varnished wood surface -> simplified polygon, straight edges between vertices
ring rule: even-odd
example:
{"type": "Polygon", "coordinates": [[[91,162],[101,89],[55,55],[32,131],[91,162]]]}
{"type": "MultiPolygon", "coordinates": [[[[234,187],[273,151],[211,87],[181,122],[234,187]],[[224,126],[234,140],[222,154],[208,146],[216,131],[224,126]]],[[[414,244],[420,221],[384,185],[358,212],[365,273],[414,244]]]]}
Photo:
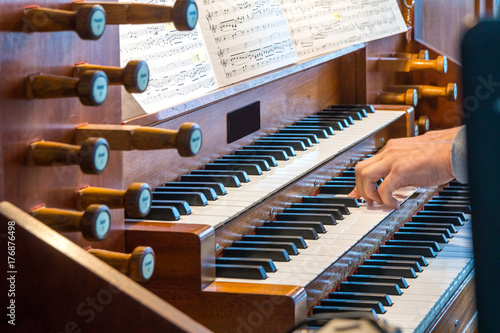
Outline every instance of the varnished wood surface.
{"type": "Polygon", "coordinates": [[[125,239],[127,252],[138,246],[147,244],[155,250],[155,272],[148,284],[148,288],[156,288],[174,290],[185,290],[200,291],[215,280],[215,236],[213,228],[203,225],[172,223],[150,222],[126,223],[125,239]]]}
{"type": "MultiPolygon", "coordinates": [[[[21,19],[24,7],[34,3],[26,0],[1,0],[0,5],[0,83],[0,99],[2,115],[1,130],[2,155],[1,176],[3,182],[1,199],[8,200],[26,211],[35,206],[44,203],[49,207],[75,209],[78,188],[87,185],[115,188],[122,188],[122,157],[120,153],[111,152],[109,165],[102,175],[84,175],[78,166],[64,166],[40,167],[27,164],[27,155],[29,144],[34,141],[43,140],[73,144],[74,127],[82,123],[120,123],[120,87],[110,87],[106,102],[98,107],[83,106],[76,97],[60,99],[30,100],[25,99],[24,81],[26,76],[35,73],[71,76],[74,64],[82,61],[111,66],[119,66],[119,50],[117,40],[118,32],[116,27],[108,27],[99,41],[83,41],[74,31],[47,33],[34,33],[28,34],[20,32],[21,19]]],[[[67,237],[84,247],[91,245],[119,251],[123,250],[123,234],[117,230],[123,225],[123,210],[112,210],[112,229],[107,239],[99,243],[86,241],[79,233],[64,233],[67,237]]],[[[68,9],[71,1],[57,2],[43,0],[36,3],[43,7],[68,9]]]]}
{"type": "MultiPolygon", "coordinates": [[[[1,320],[0,325],[1,332],[75,332],[80,329],[84,332],[210,332],[208,330],[169,304],[93,256],[61,235],[9,203],[3,201],[0,205],[0,233],[7,234],[7,221],[15,221],[16,265],[15,293],[16,315],[16,326],[7,325],[7,320],[1,320]]],[[[0,283],[2,292],[8,290],[7,281],[4,277],[0,283]]],[[[6,308],[8,299],[4,294],[1,300],[2,307],[6,308]]]]}

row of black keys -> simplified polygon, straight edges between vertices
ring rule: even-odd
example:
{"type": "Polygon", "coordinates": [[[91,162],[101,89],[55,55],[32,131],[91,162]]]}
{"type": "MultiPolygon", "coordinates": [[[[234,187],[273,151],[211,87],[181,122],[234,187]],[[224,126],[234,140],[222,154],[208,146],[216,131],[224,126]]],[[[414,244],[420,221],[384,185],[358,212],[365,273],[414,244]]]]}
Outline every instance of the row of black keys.
{"type": "Polygon", "coordinates": [[[170,182],[154,190],[151,211],[144,219],[174,221],[179,220],[181,215],[188,215],[192,212],[190,206],[207,206],[209,201],[216,200],[219,195],[226,195],[226,187],[239,187],[243,183],[249,183],[249,175],[259,175],[278,165],[278,160],[288,160],[290,156],[295,156],[295,150],[305,150],[309,147],[320,142],[318,138],[326,138],[334,134],[334,130],[341,130],[366,117],[368,113],[374,113],[373,106],[364,106],[332,106],[297,122],[293,125],[282,129],[277,133],[271,134],[239,150],[235,151],[233,155],[226,155],[204,166],[204,170],[193,170],[190,174],[181,176],[180,182],[170,182]]]}
{"type": "Polygon", "coordinates": [[[427,264],[426,257],[435,257],[441,249],[440,244],[447,243],[457,230],[456,226],[462,226],[467,220],[465,213],[470,213],[470,206],[463,203],[469,201],[469,193],[466,187],[460,184],[453,182],[436,196],[433,200],[439,197],[452,197],[443,204],[430,204],[425,206],[424,210],[420,211],[407,223],[395,233],[393,238],[380,247],[378,252],[372,255],[359,266],[356,273],[347,277],[346,281],[341,283],[338,290],[329,294],[329,298],[322,301],[320,305],[313,308],[313,314],[348,312],[354,311],[361,312],[367,312],[376,318],[378,314],[386,313],[384,306],[392,306],[391,295],[401,295],[403,290],[408,287],[407,279],[417,278],[417,273],[422,271],[427,264]],[[428,211],[437,207],[444,207],[442,211],[428,211]]]}

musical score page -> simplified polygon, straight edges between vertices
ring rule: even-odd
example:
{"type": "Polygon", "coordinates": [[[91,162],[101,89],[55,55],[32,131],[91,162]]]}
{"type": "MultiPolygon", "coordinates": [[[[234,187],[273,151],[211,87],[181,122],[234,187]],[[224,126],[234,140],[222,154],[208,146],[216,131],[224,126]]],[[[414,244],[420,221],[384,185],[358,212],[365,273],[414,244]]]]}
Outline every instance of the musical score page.
{"type": "Polygon", "coordinates": [[[323,0],[319,1],[303,0],[281,0],[281,4],[285,14],[299,60],[303,60],[330,52],[336,51],[345,47],[373,40],[407,31],[406,25],[396,0],[323,0]]]}
{"type": "MultiPolygon", "coordinates": [[[[199,23],[193,31],[177,31],[173,23],[163,24],[125,25],[120,25],[120,61],[122,68],[131,60],[146,60],[150,71],[150,79],[148,87],[142,94],[132,94],[136,100],[146,113],[153,113],[204,95],[218,87],[203,38],[199,31],[199,23]]],[[[172,6],[175,0],[129,0],[125,1],[119,0],[123,2],[131,2],[172,6]]]]}
{"type": "Polygon", "coordinates": [[[290,33],[279,0],[241,0],[237,1],[221,0],[199,0],[197,4],[199,9],[199,20],[218,83],[223,86],[237,82],[296,62],[297,58],[290,33]]]}

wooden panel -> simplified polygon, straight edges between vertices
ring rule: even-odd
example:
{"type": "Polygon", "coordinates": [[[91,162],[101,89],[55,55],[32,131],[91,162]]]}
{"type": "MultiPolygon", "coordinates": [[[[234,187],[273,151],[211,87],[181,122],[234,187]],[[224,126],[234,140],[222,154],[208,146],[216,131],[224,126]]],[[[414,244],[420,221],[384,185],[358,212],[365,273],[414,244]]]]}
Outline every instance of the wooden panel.
{"type": "Polygon", "coordinates": [[[158,288],[188,290],[200,291],[215,280],[215,236],[213,228],[205,225],[170,223],[139,222],[141,223],[127,223],[125,235],[126,251],[131,252],[136,246],[150,245],[155,251],[155,272],[148,284],[148,288],[158,288]]]}
{"type": "MultiPolygon", "coordinates": [[[[21,0],[1,0],[0,5],[0,50],[0,99],[2,107],[1,137],[0,141],[2,154],[1,175],[2,190],[0,199],[8,200],[26,211],[35,206],[44,203],[49,207],[76,209],[76,192],[79,187],[87,185],[122,188],[122,158],[121,153],[112,152],[108,166],[102,175],[84,175],[78,166],[59,166],[41,167],[29,165],[27,159],[28,146],[30,142],[41,139],[66,143],[73,143],[74,127],[84,122],[95,123],[121,123],[120,103],[120,87],[110,87],[106,103],[98,107],[83,106],[76,97],[61,99],[25,100],[25,76],[41,72],[48,74],[72,76],[73,65],[80,61],[112,66],[119,66],[119,49],[116,41],[118,34],[117,27],[108,26],[102,38],[97,41],[88,41],[80,39],[74,31],[47,33],[21,33],[21,19],[24,6],[33,5],[33,1],[21,0]]],[[[123,225],[123,211],[113,209],[112,218],[112,230],[107,239],[99,243],[86,241],[79,233],[65,233],[65,236],[84,247],[88,246],[103,247],[108,249],[123,250],[123,235],[118,231],[123,225]]],[[[70,1],[37,1],[38,6],[65,9],[69,7],[70,1]]]]}
{"type": "MultiPolygon", "coordinates": [[[[13,271],[14,280],[7,281],[4,270],[0,288],[7,293],[14,281],[15,296],[9,297],[5,294],[2,298],[2,308],[6,309],[11,300],[15,300],[15,326],[8,326],[6,318],[0,322],[0,331],[5,332],[76,332],[80,330],[87,332],[153,332],[159,331],[178,332],[210,332],[202,326],[141,286],[101,261],[8,202],[0,202],[0,234],[7,235],[8,221],[15,221],[14,231],[15,259],[13,271]]],[[[6,254],[7,242],[2,238],[2,252],[6,254]]]]}

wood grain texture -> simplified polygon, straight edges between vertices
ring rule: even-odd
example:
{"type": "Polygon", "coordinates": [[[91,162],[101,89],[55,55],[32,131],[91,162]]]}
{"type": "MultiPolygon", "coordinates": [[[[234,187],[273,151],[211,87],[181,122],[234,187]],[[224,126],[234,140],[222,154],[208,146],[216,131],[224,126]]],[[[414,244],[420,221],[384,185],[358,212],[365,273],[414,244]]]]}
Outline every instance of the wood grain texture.
{"type": "Polygon", "coordinates": [[[125,238],[127,251],[146,244],[154,249],[156,262],[154,275],[148,283],[148,288],[155,288],[174,290],[185,290],[200,291],[215,280],[215,236],[213,228],[203,225],[172,223],[159,223],[144,221],[146,222],[126,223],[125,238]]]}
{"type": "MultiPolygon", "coordinates": [[[[79,329],[90,332],[114,332],[118,331],[157,332],[161,331],[176,332],[210,332],[175,308],[81,248],[8,202],[0,202],[0,233],[7,234],[7,221],[15,221],[16,265],[15,299],[16,303],[16,326],[8,326],[6,320],[0,321],[0,331],[5,332],[75,332],[79,329]]],[[[7,280],[3,277],[0,283],[2,291],[8,290],[7,280]]],[[[1,297],[1,306],[7,308],[8,297],[1,297]]]]}
{"type": "MultiPolygon", "coordinates": [[[[78,188],[88,185],[115,188],[122,188],[122,158],[121,153],[112,152],[108,166],[102,175],[84,175],[78,166],[57,166],[41,167],[28,164],[28,149],[31,142],[42,140],[73,144],[74,127],[84,122],[109,124],[121,122],[120,100],[120,87],[110,87],[107,102],[97,107],[83,106],[76,97],[58,99],[26,100],[24,84],[26,76],[39,72],[54,75],[71,76],[74,64],[83,61],[116,67],[119,63],[118,32],[117,27],[108,27],[102,38],[97,41],[87,41],[80,39],[74,31],[46,33],[21,33],[23,8],[34,3],[26,0],[1,0],[0,5],[0,92],[0,97],[3,120],[0,125],[2,148],[1,181],[3,185],[1,199],[8,200],[26,211],[35,206],[44,203],[49,207],[75,209],[78,188]]],[[[63,234],[83,247],[94,246],[120,251],[124,249],[123,233],[119,231],[123,225],[123,210],[112,210],[112,229],[107,239],[101,242],[89,242],[76,232],[63,234]]],[[[39,6],[67,10],[71,2],[39,1],[39,6]]]]}

